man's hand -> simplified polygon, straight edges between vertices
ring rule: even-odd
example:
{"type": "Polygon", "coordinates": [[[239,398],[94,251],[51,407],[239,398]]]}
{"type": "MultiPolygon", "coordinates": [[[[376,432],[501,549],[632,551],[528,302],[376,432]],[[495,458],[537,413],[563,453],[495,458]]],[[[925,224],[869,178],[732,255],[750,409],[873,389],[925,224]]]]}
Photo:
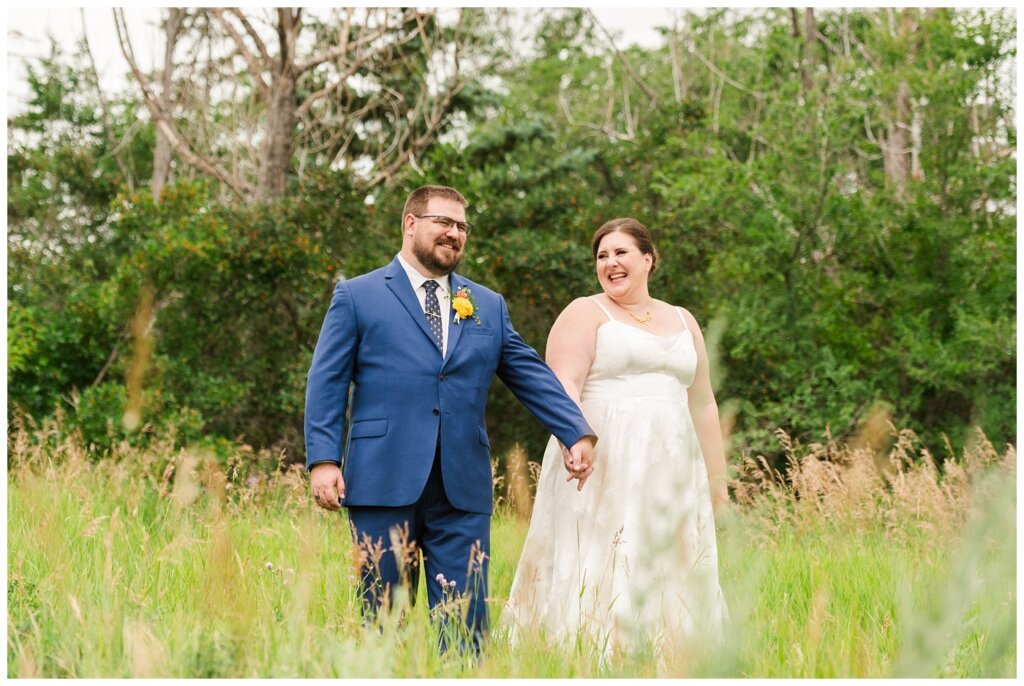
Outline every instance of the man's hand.
{"type": "Polygon", "coordinates": [[[345,485],[341,470],[336,464],[325,462],[313,466],[310,473],[311,491],[317,505],[325,509],[332,511],[340,509],[339,499],[345,496],[345,485]]]}
{"type": "Polygon", "coordinates": [[[593,472],[593,464],[595,456],[594,446],[596,438],[592,436],[586,436],[577,441],[570,449],[562,448],[563,460],[569,474],[567,481],[574,479],[580,480],[576,490],[581,491],[585,482],[593,472]]]}

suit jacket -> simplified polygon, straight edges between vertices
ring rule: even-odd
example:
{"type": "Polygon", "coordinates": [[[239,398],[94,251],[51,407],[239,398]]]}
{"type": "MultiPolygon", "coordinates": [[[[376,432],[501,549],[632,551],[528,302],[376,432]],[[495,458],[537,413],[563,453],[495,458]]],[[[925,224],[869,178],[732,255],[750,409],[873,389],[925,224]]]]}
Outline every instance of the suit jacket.
{"type": "Polygon", "coordinates": [[[454,324],[454,310],[442,303],[443,315],[449,317],[447,354],[442,358],[407,275],[396,258],[388,266],[337,284],[319,336],[308,377],[305,418],[307,468],[319,461],[341,463],[346,486],[345,506],[406,506],[418,500],[430,473],[439,439],[442,476],[448,500],[459,510],[490,514],[493,509],[492,476],[489,440],[483,420],[490,381],[496,373],[517,398],[567,447],[593,432],[552,371],[512,327],[504,297],[453,272],[450,276],[451,293],[465,286],[474,296],[479,323],[471,318],[454,324]],[[342,440],[348,410],[348,436],[342,440]]]}

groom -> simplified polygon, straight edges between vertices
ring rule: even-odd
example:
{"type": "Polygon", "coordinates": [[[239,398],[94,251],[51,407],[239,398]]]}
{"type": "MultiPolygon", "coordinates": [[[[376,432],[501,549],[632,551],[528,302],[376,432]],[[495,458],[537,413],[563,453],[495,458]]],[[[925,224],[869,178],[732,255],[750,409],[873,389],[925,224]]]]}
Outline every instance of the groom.
{"type": "Polygon", "coordinates": [[[388,266],[337,284],[320,333],[308,377],[305,417],[305,435],[313,498],[327,511],[347,507],[355,543],[361,550],[361,589],[365,611],[371,615],[393,599],[397,585],[407,583],[414,598],[422,554],[430,608],[452,596],[468,599],[465,622],[476,648],[488,625],[486,604],[491,515],[493,510],[491,461],[483,411],[494,373],[565,447],[565,467],[581,488],[592,471],[594,434],[551,370],[513,329],[504,297],[455,273],[472,225],[466,221],[467,201],[457,190],[441,186],[424,186],[410,193],[403,210],[401,251],[388,266]]]}

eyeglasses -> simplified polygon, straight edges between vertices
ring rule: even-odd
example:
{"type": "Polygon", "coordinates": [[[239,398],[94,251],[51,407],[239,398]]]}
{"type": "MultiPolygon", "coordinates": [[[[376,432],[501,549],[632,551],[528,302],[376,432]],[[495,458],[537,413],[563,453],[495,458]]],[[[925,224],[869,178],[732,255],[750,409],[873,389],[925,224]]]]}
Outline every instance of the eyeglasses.
{"type": "Polygon", "coordinates": [[[425,214],[421,215],[412,215],[417,218],[429,218],[446,229],[456,227],[458,231],[467,235],[471,232],[473,226],[470,222],[459,221],[444,215],[430,214],[425,214]]]}

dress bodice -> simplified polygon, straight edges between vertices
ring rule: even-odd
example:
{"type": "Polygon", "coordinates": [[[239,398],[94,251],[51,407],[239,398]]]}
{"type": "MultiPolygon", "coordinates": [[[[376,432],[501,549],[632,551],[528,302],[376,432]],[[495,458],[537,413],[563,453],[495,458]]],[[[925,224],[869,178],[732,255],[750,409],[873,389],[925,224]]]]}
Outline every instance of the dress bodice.
{"type": "Polygon", "coordinates": [[[657,336],[617,320],[609,319],[598,328],[595,357],[582,391],[582,402],[644,397],[666,397],[686,402],[686,389],[695,378],[697,359],[691,332],[687,329],[672,336],[657,336]]]}

